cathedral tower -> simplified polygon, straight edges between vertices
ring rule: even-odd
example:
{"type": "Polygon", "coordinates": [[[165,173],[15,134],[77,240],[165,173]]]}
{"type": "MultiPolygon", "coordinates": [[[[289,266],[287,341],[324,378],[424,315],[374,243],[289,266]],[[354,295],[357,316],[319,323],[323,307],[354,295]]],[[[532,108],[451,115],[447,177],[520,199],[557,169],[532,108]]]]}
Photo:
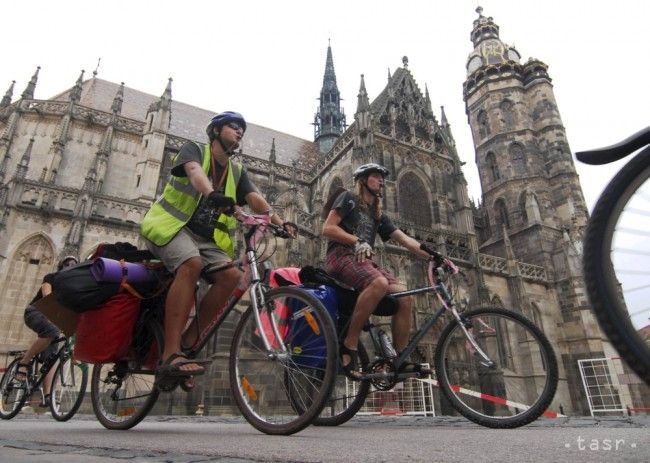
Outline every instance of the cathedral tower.
{"type": "Polygon", "coordinates": [[[327,153],[346,128],[346,122],[345,115],[341,107],[341,98],[337,85],[333,62],[331,47],[328,45],[326,64],[322,87],[319,100],[320,104],[314,119],[314,126],[315,128],[314,139],[317,143],[322,154],[327,153]]]}
{"type": "MultiPolygon", "coordinates": [[[[522,65],[519,52],[499,39],[499,27],[491,17],[484,17],[479,6],[471,35],[474,48],[467,61],[467,77],[463,89],[468,121],[471,127],[482,190],[482,204],[479,210],[486,224],[478,246],[482,253],[508,257],[507,246],[518,260],[544,267],[550,284],[554,287],[560,312],[550,306],[545,307],[546,316],[555,318],[561,331],[556,353],[563,361],[571,382],[579,378],[576,359],[603,356],[608,349],[603,343],[596,341],[603,339],[591,314],[586,296],[581,266],[582,250],[582,234],[588,218],[588,213],[556,101],[546,63],[532,58],[522,65]]],[[[526,298],[515,302],[526,309],[526,298]]],[[[572,390],[579,391],[581,386],[573,383],[572,390]]]]}

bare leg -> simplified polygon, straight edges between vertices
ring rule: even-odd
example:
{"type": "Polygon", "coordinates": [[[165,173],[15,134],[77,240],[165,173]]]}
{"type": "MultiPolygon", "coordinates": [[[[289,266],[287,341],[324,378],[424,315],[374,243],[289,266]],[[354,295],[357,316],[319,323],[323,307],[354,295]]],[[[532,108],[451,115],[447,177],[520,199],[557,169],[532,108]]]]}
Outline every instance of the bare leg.
{"type": "MultiPolygon", "coordinates": [[[[393,344],[397,351],[400,352],[407,346],[411,325],[411,321],[412,299],[409,297],[403,297],[398,299],[398,309],[392,318],[392,330],[393,344]]],[[[389,287],[389,293],[405,290],[403,286],[399,284],[394,284],[389,287]]]]}
{"type": "MultiPolygon", "coordinates": [[[[376,279],[361,292],[357,300],[351,319],[347,335],[342,345],[352,350],[356,350],[358,345],[361,332],[364,325],[376,308],[380,300],[386,295],[389,286],[386,278],[382,277],[376,279]]],[[[347,365],[351,360],[349,356],[344,354],[341,359],[343,365],[347,365]]]]}
{"type": "MultiPolygon", "coordinates": [[[[195,288],[199,278],[202,267],[202,262],[200,257],[193,257],[181,264],[176,271],[176,274],[168,293],[165,304],[165,318],[164,322],[165,340],[165,344],[162,359],[165,360],[174,353],[180,351],[181,347],[181,333],[187,322],[193,303],[195,288]]],[[[188,363],[179,367],[181,371],[185,371],[191,373],[203,372],[203,367],[197,364],[192,363],[188,363]]],[[[178,358],[171,363],[176,363],[183,360],[178,358]]]]}

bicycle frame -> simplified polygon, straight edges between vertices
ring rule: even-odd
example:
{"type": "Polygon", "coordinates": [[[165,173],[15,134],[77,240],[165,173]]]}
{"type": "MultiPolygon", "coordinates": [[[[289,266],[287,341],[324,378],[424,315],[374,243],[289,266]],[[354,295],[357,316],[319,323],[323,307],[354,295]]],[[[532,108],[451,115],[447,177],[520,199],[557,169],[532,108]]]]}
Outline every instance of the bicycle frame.
{"type": "MultiPolygon", "coordinates": [[[[36,389],[41,389],[44,382],[49,372],[57,365],[57,361],[61,362],[66,359],[66,355],[69,355],[69,349],[70,345],[68,337],[63,336],[53,339],[50,345],[51,345],[63,342],[63,343],[54,356],[58,359],[53,361],[47,370],[41,373],[40,370],[42,362],[38,359],[40,354],[35,355],[31,363],[32,373],[27,375],[26,386],[26,394],[29,395],[33,393],[36,389]]],[[[74,370],[72,370],[73,380],[74,382],[74,370]]]]}
{"type": "MultiPolygon", "coordinates": [[[[397,299],[423,293],[435,292],[441,305],[439,309],[426,319],[424,323],[398,357],[392,361],[397,371],[403,365],[414,351],[419,343],[445,312],[450,312],[457,322],[474,350],[482,357],[484,366],[490,367],[494,364],[477,343],[468,330],[461,316],[456,309],[454,300],[444,280],[445,273],[453,275],[460,273],[458,268],[450,259],[445,259],[442,265],[436,268],[433,261],[429,263],[427,272],[430,286],[392,293],[389,295],[397,299]],[[450,271],[445,272],[442,266],[446,266],[450,271]],[[434,279],[434,269],[437,273],[434,279]]],[[[369,332],[376,351],[379,345],[379,339],[374,325],[370,323],[369,332]]],[[[371,373],[363,375],[363,379],[369,379],[385,377],[386,373],[371,373]]]]}
{"type": "MultiPolygon", "coordinates": [[[[234,309],[245,293],[249,293],[257,326],[262,326],[259,309],[265,305],[265,292],[262,286],[262,277],[259,272],[257,255],[255,247],[271,226],[270,217],[265,215],[255,215],[241,214],[240,222],[251,227],[245,234],[245,256],[220,267],[214,269],[209,273],[214,273],[232,267],[244,268],[244,272],[239,284],[233,291],[223,306],[216,314],[204,330],[200,333],[196,343],[186,352],[190,357],[194,357],[198,354],[217,331],[229,313],[234,309]]],[[[272,351],[278,349],[272,349],[271,344],[264,330],[260,330],[260,336],[266,349],[272,351]]],[[[271,324],[275,339],[281,339],[277,324],[273,321],[271,324]]],[[[280,348],[283,354],[288,353],[286,346],[280,342],[280,348]]]]}

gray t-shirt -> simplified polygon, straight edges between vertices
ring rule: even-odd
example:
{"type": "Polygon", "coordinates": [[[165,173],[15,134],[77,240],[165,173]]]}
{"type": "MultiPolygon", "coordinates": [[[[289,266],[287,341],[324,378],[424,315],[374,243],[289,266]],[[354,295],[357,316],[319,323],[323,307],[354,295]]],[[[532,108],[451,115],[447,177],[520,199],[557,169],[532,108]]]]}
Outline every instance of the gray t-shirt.
{"type": "MultiPolygon", "coordinates": [[[[193,161],[202,164],[203,160],[203,154],[199,146],[192,142],[188,142],[183,145],[171,170],[172,175],[179,177],[187,177],[183,166],[188,162],[193,161]]],[[[205,223],[206,212],[205,203],[205,198],[201,198],[199,205],[187,224],[188,228],[200,236],[210,239],[212,238],[215,227],[205,223]]],[[[242,170],[236,190],[236,202],[240,207],[246,204],[245,198],[247,194],[258,191],[254,184],[249,179],[246,169],[242,166],[242,170]]],[[[215,162],[215,178],[220,179],[223,175],[225,167],[215,162]]],[[[224,181],[220,188],[216,192],[224,193],[226,181],[224,181]]],[[[208,173],[208,178],[212,179],[212,166],[208,173]]]]}
{"type": "MultiPolygon", "coordinates": [[[[368,209],[362,209],[358,206],[356,197],[348,191],[344,191],[337,197],[332,206],[337,212],[341,218],[340,226],[348,233],[353,234],[359,238],[369,243],[374,249],[375,238],[378,233],[383,241],[389,240],[391,235],[397,228],[385,214],[382,214],[380,218],[376,219],[371,215],[372,211],[368,209]]],[[[353,247],[350,245],[345,245],[336,241],[330,240],[328,243],[328,251],[333,248],[339,246],[344,246],[353,247]]]]}

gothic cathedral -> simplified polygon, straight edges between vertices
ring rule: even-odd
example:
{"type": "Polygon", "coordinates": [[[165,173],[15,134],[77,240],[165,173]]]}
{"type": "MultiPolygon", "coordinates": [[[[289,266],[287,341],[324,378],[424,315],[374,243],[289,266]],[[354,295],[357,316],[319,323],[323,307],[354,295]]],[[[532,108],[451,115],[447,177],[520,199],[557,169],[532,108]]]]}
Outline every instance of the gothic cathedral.
{"type": "MultiPolygon", "coordinates": [[[[429,90],[418,87],[405,56],[400,67],[388,74],[385,88],[371,100],[361,76],[354,120],[347,124],[335,75],[332,49],[328,45],[324,78],[314,122],[314,140],[306,140],[250,123],[239,157],[276,211],[300,226],[300,238],[279,245],[274,257],[276,266],[322,264],[326,242],[320,236],[322,207],[330,192],[340,186],[351,187],[351,172],[362,163],[379,162],[391,170],[383,200],[384,210],[398,227],[454,259],[467,275],[458,288],[463,309],[489,303],[519,310],[544,330],[555,348],[560,365],[560,383],[553,407],[575,415],[589,413],[577,365],[579,359],[613,356],[613,351],[600,332],[588,306],[581,269],[581,238],[588,214],[545,63],[532,59],[522,64],[519,52],[499,39],[499,27],[479,10],[470,36],[474,47],[468,58],[463,93],[468,121],[471,126],[483,196],[480,205],[471,202],[451,128],[443,109],[435,115],[429,90]]],[[[23,310],[37,290],[44,275],[52,271],[60,257],[71,254],[84,258],[101,242],[129,241],[140,246],[139,223],[152,201],[160,194],[169,174],[170,157],[188,140],[206,143],[204,127],[218,109],[205,110],[172,100],[171,78],[160,98],[97,77],[85,79],[83,71],[72,88],[47,100],[34,99],[38,68],[21,96],[13,102],[13,82],[0,103],[0,301],[0,354],[27,346],[34,338],[23,322],[23,310]]],[[[377,259],[408,286],[414,287],[424,282],[424,265],[409,258],[405,250],[389,242],[378,246],[377,259]]],[[[223,405],[229,400],[227,376],[206,375],[201,397],[223,405]]],[[[414,329],[431,310],[430,300],[425,297],[415,300],[414,329]]],[[[432,362],[436,336],[425,339],[417,353],[421,361],[432,362]]],[[[227,339],[223,338],[209,349],[225,359],[227,339]]],[[[198,397],[187,399],[190,414],[195,410],[198,397]]]]}

